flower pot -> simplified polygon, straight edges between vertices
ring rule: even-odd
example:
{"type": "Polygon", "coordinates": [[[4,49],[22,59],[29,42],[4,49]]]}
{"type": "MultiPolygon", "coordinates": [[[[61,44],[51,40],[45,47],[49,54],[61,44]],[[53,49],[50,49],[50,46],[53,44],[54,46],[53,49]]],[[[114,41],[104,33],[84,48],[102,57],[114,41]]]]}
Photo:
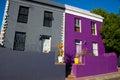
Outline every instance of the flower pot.
{"type": "Polygon", "coordinates": [[[74,63],[77,64],[79,63],[79,58],[75,57],[74,59],[74,63]]]}
{"type": "Polygon", "coordinates": [[[58,56],[58,63],[62,63],[63,61],[63,57],[62,56],[58,56]]]}

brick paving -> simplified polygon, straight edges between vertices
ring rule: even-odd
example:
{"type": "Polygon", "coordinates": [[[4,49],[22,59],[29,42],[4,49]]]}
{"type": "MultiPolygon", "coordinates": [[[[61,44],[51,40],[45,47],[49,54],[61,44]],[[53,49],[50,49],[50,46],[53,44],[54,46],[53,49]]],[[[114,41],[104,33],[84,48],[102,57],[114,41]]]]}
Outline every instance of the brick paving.
{"type": "Polygon", "coordinates": [[[118,68],[118,72],[109,73],[105,74],[102,74],[93,76],[83,77],[79,78],[75,78],[75,76],[71,74],[72,75],[70,75],[64,80],[120,80],[120,68],[118,68]]]}

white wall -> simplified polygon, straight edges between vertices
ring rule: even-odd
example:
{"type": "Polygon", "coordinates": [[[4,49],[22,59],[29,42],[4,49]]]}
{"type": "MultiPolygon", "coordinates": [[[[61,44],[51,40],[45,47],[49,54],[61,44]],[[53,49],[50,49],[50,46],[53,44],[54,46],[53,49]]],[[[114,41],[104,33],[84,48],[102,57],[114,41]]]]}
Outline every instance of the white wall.
{"type": "Polygon", "coordinates": [[[26,38],[25,51],[34,51],[41,52],[41,41],[39,39],[41,34],[42,35],[48,35],[52,36],[52,43],[51,47],[52,51],[55,51],[57,43],[58,43],[62,42],[62,38],[63,34],[62,36],[63,24],[63,18],[64,10],[59,9],[47,6],[44,6],[42,5],[29,3],[22,1],[11,0],[8,14],[9,16],[7,20],[8,20],[8,24],[6,33],[5,38],[5,47],[13,49],[14,40],[15,32],[16,31],[22,32],[26,32],[26,38]],[[19,9],[19,7],[20,5],[30,7],[29,10],[28,23],[26,24],[22,23],[18,23],[17,20],[19,9]],[[53,12],[53,15],[54,19],[52,23],[52,27],[43,27],[43,23],[44,11],[49,11],[53,12]]]}

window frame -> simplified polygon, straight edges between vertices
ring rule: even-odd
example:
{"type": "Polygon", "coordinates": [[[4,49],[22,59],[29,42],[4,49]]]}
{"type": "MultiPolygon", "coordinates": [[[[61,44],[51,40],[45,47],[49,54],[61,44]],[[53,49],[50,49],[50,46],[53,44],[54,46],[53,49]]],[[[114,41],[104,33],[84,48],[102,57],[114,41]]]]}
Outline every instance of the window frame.
{"type": "Polygon", "coordinates": [[[93,42],[92,45],[93,54],[96,56],[98,56],[98,43],[97,42],[93,42]]]}
{"type": "Polygon", "coordinates": [[[25,42],[26,42],[26,32],[17,32],[17,31],[15,32],[15,37],[14,37],[14,45],[13,45],[13,50],[24,51],[25,50],[25,42]],[[24,43],[23,45],[23,49],[22,48],[20,48],[20,46],[21,44],[19,46],[17,46],[19,42],[20,43],[20,42],[23,41],[24,38],[24,42],[21,43],[24,43]],[[21,35],[22,35],[22,38],[21,38],[21,35]],[[19,40],[22,39],[21,41],[19,40]],[[25,37],[23,38],[23,37],[25,37]]]}
{"type": "Polygon", "coordinates": [[[97,35],[97,27],[96,22],[91,21],[91,34],[93,35],[97,35]]]}
{"type": "Polygon", "coordinates": [[[48,27],[52,27],[53,16],[53,12],[48,11],[44,11],[44,17],[43,26],[48,27]],[[47,16],[46,17],[46,15],[47,15],[47,16]],[[50,24],[47,24],[48,23],[50,24]]]}
{"type": "Polygon", "coordinates": [[[42,42],[42,52],[45,53],[49,53],[51,50],[51,41],[52,37],[47,35],[41,35],[40,39],[42,42]],[[47,45],[48,45],[50,45],[46,47],[49,49],[45,50],[46,49],[45,45],[46,39],[48,41],[49,39],[49,44],[48,43],[47,41],[47,45]]]}
{"type": "Polygon", "coordinates": [[[17,22],[23,23],[27,23],[28,21],[29,11],[29,7],[23,6],[19,6],[19,10],[18,15],[17,22]]]}
{"type": "Polygon", "coordinates": [[[79,18],[74,18],[74,22],[75,32],[81,32],[81,19],[79,18]]]}
{"type": "Polygon", "coordinates": [[[82,52],[82,41],[77,39],[75,41],[75,47],[76,57],[78,54],[78,52],[82,52]],[[77,45],[80,45],[80,50],[77,50],[77,45]]]}

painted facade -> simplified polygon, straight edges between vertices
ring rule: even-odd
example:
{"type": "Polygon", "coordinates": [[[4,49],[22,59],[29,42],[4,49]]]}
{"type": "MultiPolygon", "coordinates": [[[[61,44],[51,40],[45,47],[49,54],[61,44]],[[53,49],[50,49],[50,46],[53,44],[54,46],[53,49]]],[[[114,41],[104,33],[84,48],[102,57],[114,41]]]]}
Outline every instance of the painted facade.
{"type": "Polygon", "coordinates": [[[100,28],[102,24],[104,18],[100,16],[92,13],[89,11],[85,10],[75,7],[67,5],[61,4],[56,3],[49,0],[45,1],[46,0],[7,0],[2,26],[0,43],[5,47],[14,50],[25,51],[42,52],[47,53],[51,52],[55,52],[57,51],[57,47],[56,47],[58,43],[63,43],[64,57],[64,62],[69,63],[70,63],[70,67],[72,67],[72,72],[75,76],[76,77],[80,77],[93,75],[105,73],[113,72],[117,71],[117,59],[115,53],[107,54],[105,52],[104,44],[103,44],[101,35],[100,34],[100,28]],[[82,55],[82,58],[80,58],[81,63],[82,61],[82,65],[80,64],[74,64],[74,59],[75,57],[78,53],[84,51],[82,50],[87,50],[87,52],[95,56],[91,56],[86,54],[82,55]]]}
{"type": "Polygon", "coordinates": [[[66,63],[68,64],[68,68],[70,67],[72,68],[72,72],[77,78],[80,77],[95,75],[100,74],[114,72],[118,71],[117,70],[117,57],[115,53],[105,53],[105,49],[104,44],[102,41],[102,38],[100,34],[100,28],[102,24],[103,20],[103,18],[101,16],[91,13],[88,11],[77,8],[72,6],[66,5],[65,18],[65,58],[64,58],[66,63]],[[74,64],[74,59],[79,52],[83,52],[84,50],[88,51],[80,57],[79,56],[79,60],[80,64],[74,64]]]}
{"type": "Polygon", "coordinates": [[[105,50],[104,45],[102,41],[102,39],[100,33],[100,26],[101,28],[103,18],[100,16],[90,13],[89,11],[81,10],[80,9],[76,10],[76,7],[74,7],[66,5],[66,8],[69,8],[66,10],[65,17],[65,54],[69,54],[73,55],[74,58],[77,53],[76,50],[77,46],[76,48],[76,40],[81,41],[81,49],[80,51],[84,50],[82,49],[87,49],[89,53],[93,53],[93,47],[92,49],[93,45],[91,44],[96,43],[97,43],[97,47],[98,53],[96,56],[103,55],[101,54],[105,53],[105,50]],[[79,24],[81,24],[77,27],[80,27],[80,31],[76,31],[75,28],[75,19],[79,19],[80,20],[79,24]],[[95,29],[96,33],[95,35],[93,34],[92,33],[92,24],[90,23],[94,22],[95,23],[96,31],[95,29]],[[93,16],[90,15],[92,14],[93,16]],[[73,12],[70,12],[71,11],[73,12]],[[81,16],[82,15],[84,16],[81,16]],[[97,17],[99,18],[96,18],[97,17]]]}

